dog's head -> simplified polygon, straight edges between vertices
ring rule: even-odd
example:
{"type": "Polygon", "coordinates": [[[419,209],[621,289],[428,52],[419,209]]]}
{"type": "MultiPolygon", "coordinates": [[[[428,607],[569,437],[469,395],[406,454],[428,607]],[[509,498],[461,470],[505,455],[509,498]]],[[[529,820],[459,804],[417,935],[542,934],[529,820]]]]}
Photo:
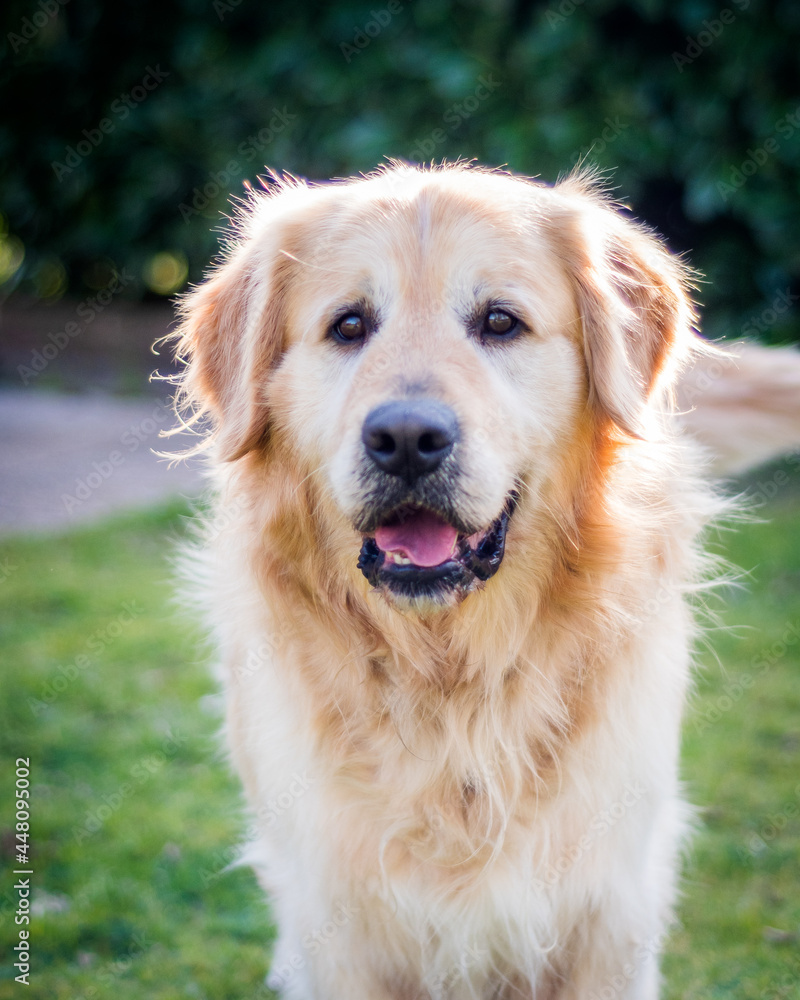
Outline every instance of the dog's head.
{"type": "Polygon", "coordinates": [[[454,603],[494,575],[514,541],[515,509],[544,504],[547,486],[582,440],[596,439],[599,429],[621,442],[646,436],[655,386],[691,338],[692,315],[681,267],[652,236],[620,215],[585,179],[573,178],[553,188],[507,175],[463,167],[422,170],[401,165],[363,179],[314,187],[290,180],[257,197],[242,213],[223,262],[184,302],[180,354],[188,361],[182,390],[196,407],[212,416],[214,453],[221,462],[280,463],[317,490],[318,537],[335,536],[334,552],[394,602],[409,608],[454,603]]]}

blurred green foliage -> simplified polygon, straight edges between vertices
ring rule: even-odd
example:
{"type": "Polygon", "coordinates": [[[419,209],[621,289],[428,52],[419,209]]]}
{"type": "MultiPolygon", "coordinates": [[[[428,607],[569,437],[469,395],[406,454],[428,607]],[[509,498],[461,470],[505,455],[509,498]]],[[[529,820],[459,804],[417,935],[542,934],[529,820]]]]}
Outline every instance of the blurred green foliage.
{"type": "Polygon", "coordinates": [[[0,149],[0,205],[7,231],[0,239],[0,268],[12,286],[49,298],[102,288],[123,265],[137,274],[137,294],[167,294],[199,276],[216,249],[216,233],[229,198],[268,167],[319,179],[373,169],[385,156],[416,160],[466,157],[554,180],[582,157],[606,170],[618,194],[707,277],[700,291],[709,335],[756,335],[773,342],[800,339],[793,303],[800,294],[800,78],[800,5],[794,0],[555,0],[388,0],[337,3],[242,0],[7,0],[3,12],[0,149]]]}

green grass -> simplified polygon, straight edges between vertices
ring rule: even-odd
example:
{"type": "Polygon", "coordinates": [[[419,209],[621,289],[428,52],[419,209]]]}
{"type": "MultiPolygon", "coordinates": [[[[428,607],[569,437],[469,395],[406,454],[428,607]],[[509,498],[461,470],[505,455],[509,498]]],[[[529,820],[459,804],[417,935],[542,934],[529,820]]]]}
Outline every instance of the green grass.
{"type": "Polygon", "coordinates": [[[33,887],[49,911],[31,921],[33,980],[28,989],[13,981],[10,945],[16,941],[14,880],[10,809],[3,807],[3,873],[0,888],[0,995],[69,1000],[190,997],[222,1000],[256,996],[266,971],[271,930],[266,909],[249,870],[223,872],[242,825],[238,792],[220,755],[212,685],[200,660],[196,639],[178,626],[170,594],[169,539],[180,526],[179,512],[175,509],[53,539],[12,541],[1,546],[7,577],[2,583],[3,696],[0,716],[3,750],[0,788],[6,804],[11,803],[15,758],[31,757],[33,887]]]}
{"type": "MultiPolygon", "coordinates": [[[[272,933],[267,909],[248,869],[223,872],[242,826],[239,793],[219,750],[214,692],[193,633],[179,625],[170,603],[169,539],[182,529],[179,507],[57,537],[6,541],[0,548],[3,695],[0,711],[2,822],[0,892],[0,998],[167,1000],[181,997],[220,1000],[271,996],[263,987],[272,933]],[[14,982],[10,945],[16,942],[13,833],[13,770],[16,757],[31,757],[34,917],[31,925],[33,972],[29,989],[14,982]]],[[[790,1000],[800,995],[800,786],[800,642],[779,646],[790,625],[800,630],[798,499],[784,496],[781,505],[761,511],[772,519],[723,538],[726,556],[753,572],[748,590],[729,593],[724,619],[743,628],[711,637],[725,673],[709,651],[686,725],[684,775],[692,800],[705,806],[703,826],[687,860],[681,929],[673,935],[665,965],[668,1000],[790,1000]]]]}
{"type": "Polygon", "coordinates": [[[751,524],[724,538],[723,552],[738,566],[751,571],[746,588],[725,593],[723,620],[735,629],[710,635],[714,653],[706,652],[684,733],[684,776],[692,801],[703,806],[703,828],[695,839],[686,868],[681,930],[673,935],[665,968],[671,1000],[715,1000],[720,997],[747,1000],[796,1000],[800,995],[800,662],[800,505],[795,495],[758,512],[768,523],[751,524]]]}

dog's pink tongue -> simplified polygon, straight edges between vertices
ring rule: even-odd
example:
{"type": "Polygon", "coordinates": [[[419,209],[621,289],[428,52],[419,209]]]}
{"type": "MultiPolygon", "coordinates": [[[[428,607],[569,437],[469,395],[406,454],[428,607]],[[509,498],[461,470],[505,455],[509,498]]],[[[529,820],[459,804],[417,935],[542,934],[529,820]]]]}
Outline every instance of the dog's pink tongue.
{"type": "Polygon", "coordinates": [[[448,560],[452,554],[457,540],[457,530],[430,511],[421,510],[408,514],[402,522],[395,525],[381,527],[376,530],[375,539],[378,546],[382,551],[399,553],[409,559],[415,565],[425,567],[436,566],[448,560]]]}

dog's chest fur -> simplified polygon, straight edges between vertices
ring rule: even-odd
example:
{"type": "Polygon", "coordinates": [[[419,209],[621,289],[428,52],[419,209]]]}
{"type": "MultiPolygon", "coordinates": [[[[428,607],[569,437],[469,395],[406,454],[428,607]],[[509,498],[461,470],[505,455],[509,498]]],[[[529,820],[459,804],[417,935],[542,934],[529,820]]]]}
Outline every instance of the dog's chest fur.
{"type": "Polygon", "coordinates": [[[394,646],[359,634],[355,617],[346,646],[340,631],[312,627],[313,618],[277,602],[287,617],[270,615],[257,579],[241,587],[249,555],[239,564],[229,547],[215,573],[232,587],[222,632],[232,749],[253,804],[268,805],[266,829],[256,851],[263,881],[273,891],[290,871],[320,903],[319,921],[324,923],[323,900],[337,899],[368,913],[383,912],[412,950],[422,916],[430,925],[430,951],[419,972],[457,967],[471,947],[484,949],[469,969],[473,978],[534,939],[542,948],[540,976],[546,975],[549,939],[567,938],[585,918],[587,899],[601,899],[646,841],[645,831],[660,814],[665,828],[665,855],[681,811],[674,774],[679,716],[687,682],[691,623],[682,595],[687,565],[670,565],[664,554],[691,525],[673,523],[667,532],[652,531],[644,588],[626,572],[588,581],[531,613],[526,630],[489,628],[490,620],[465,618],[461,635],[429,632],[425,645],[415,633],[416,662],[400,648],[408,640],[396,635],[394,646]],[[297,871],[295,849],[309,829],[328,831],[308,869],[297,871]],[[651,572],[658,558],[666,565],[661,578],[651,572]]]}

